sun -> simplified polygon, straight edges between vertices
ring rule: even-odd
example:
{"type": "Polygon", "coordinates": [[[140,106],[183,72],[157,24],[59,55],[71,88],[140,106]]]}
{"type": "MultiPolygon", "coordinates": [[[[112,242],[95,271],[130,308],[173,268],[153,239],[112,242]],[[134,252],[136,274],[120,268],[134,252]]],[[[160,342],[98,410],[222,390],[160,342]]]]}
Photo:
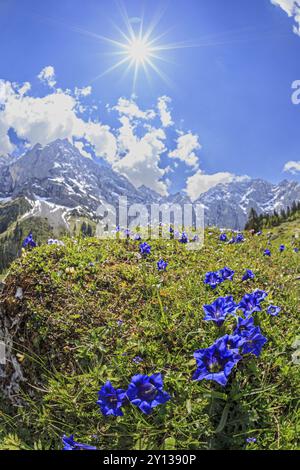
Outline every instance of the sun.
{"type": "Polygon", "coordinates": [[[124,68],[122,77],[130,73],[132,74],[134,93],[140,72],[143,72],[150,83],[151,79],[151,72],[157,74],[170,88],[173,85],[161,66],[162,62],[168,62],[167,52],[176,49],[187,47],[186,43],[172,43],[164,44],[160,41],[168,32],[162,31],[158,34],[156,31],[162,15],[159,15],[149,23],[146,28],[144,24],[144,18],[140,17],[129,18],[125,8],[121,8],[121,13],[124,23],[123,27],[113,24],[118,34],[119,38],[111,38],[81,30],[79,32],[91,35],[102,42],[106,42],[110,47],[104,54],[116,58],[112,65],[94,79],[94,81],[120,68],[124,68]]]}
{"type": "Polygon", "coordinates": [[[151,56],[151,50],[149,44],[147,44],[146,40],[142,38],[142,39],[138,38],[134,38],[129,44],[126,49],[127,49],[128,56],[129,56],[132,61],[139,64],[147,62],[151,56]]]}

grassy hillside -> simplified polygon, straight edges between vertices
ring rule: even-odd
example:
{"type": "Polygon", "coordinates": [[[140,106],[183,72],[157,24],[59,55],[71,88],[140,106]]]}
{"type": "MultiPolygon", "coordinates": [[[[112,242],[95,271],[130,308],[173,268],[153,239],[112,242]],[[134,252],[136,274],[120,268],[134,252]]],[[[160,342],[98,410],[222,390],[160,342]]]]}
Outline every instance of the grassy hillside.
{"type": "MultiPolygon", "coordinates": [[[[107,449],[299,449],[300,413],[299,408],[300,386],[300,366],[292,360],[293,344],[299,335],[300,255],[293,250],[300,246],[295,227],[288,224],[275,229],[271,235],[253,236],[245,234],[245,243],[229,244],[219,241],[219,231],[206,231],[205,245],[201,251],[190,251],[176,240],[150,240],[151,254],[141,258],[138,241],[103,241],[91,238],[65,241],[65,246],[42,246],[28,253],[12,265],[1,296],[2,328],[4,315],[13,338],[14,354],[26,379],[13,394],[13,401],[23,405],[16,408],[5,399],[0,402],[0,448],[30,448],[61,449],[61,435],[74,433],[77,440],[107,449]],[[221,328],[213,322],[204,320],[203,304],[211,304],[217,297],[231,295],[236,302],[256,289],[267,290],[268,296],[262,304],[262,311],[253,315],[267,341],[260,356],[246,355],[233,370],[225,387],[211,381],[192,381],[196,366],[193,354],[197,349],[209,347],[219,338],[234,329],[236,318],[230,314],[221,328]],[[149,416],[132,404],[124,405],[124,416],[103,416],[96,403],[99,390],[108,379],[117,388],[127,388],[133,374],[163,373],[164,389],[170,394],[170,400],[154,409],[149,416]],[[205,272],[218,270],[226,266],[236,271],[232,281],[227,280],[213,289],[204,283],[205,272]],[[266,312],[269,303],[281,306],[281,313],[273,317],[266,312]],[[167,272],[158,272],[156,263],[161,258],[168,262],[167,272]],[[245,269],[251,269],[255,275],[254,279],[241,282],[245,269]],[[262,255],[266,247],[272,251],[272,257],[262,255]],[[21,286],[23,298],[16,298],[15,294],[21,286]],[[284,243],[287,249],[280,254],[279,246],[284,243]],[[257,442],[247,443],[249,437],[255,438],[257,442]]],[[[7,363],[4,387],[13,382],[11,364],[7,363]]]]}

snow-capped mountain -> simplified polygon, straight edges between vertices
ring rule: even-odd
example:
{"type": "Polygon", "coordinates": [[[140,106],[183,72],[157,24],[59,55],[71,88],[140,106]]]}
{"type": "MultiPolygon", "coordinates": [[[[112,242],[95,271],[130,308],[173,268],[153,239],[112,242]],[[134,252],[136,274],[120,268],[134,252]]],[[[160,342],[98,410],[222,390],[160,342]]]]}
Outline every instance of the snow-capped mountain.
{"type": "Polygon", "coordinates": [[[205,219],[206,225],[215,225],[221,227],[227,227],[237,229],[243,229],[247,220],[250,209],[254,208],[258,214],[263,213],[269,213],[275,210],[279,212],[280,210],[292,205],[293,201],[300,201],[300,183],[285,180],[277,185],[260,179],[250,179],[243,182],[239,181],[223,184],[219,184],[200,196],[196,202],[203,204],[205,208],[205,219]]]}
{"type": "MultiPolygon", "coordinates": [[[[119,196],[126,196],[129,204],[140,203],[149,205],[154,202],[159,203],[174,203],[182,205],[191,202],[185,193],[179,193],[162,198],[152,190],[143,186],[137,189],[123,176],[115,172],[107,165],[101,165],[97,162],[84,157],[68,140],[58,140],[44,147],[37,145],[20,158],[16,159],[0,159],[0,200],[14,199],[20,196],[25,196],[31,207],[30,215],[44,217],[54,226],[58,224],[67,225],[68,215],[74,213],[92,217],[100,204],[106,203],[117,206],[119,196]]],[[[288,206],[294,201],[300,200],[300,185],[295,182],[284,181],[278,185],[274,185],[266,181],[258,179],[248,180],[218,185],[200,196],[197,201],[205,206],[205,224],[238,229],[244,228],[249,211],[252,207],[256,209],[258,213],[279,210],[288,206]]]]}

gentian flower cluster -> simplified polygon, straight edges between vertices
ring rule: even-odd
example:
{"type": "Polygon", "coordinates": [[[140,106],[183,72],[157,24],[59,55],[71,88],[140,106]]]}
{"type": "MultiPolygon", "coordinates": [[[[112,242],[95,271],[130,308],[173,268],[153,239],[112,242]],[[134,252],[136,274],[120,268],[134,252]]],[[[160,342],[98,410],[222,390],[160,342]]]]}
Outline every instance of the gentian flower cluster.
{"type": "MultiPolygon", "coordinates": [[[[133,376],[126,391],[122,389],[115,389],[109,381],[99,390],[97,403],[103,415],[107,416],[111,415],[116,416],[122,416],[123,414],[121,407],[126,403],[130,402],[139,408],[143,413],[148,414],[152,413],[153,408],[170,400],[170,395],[163,390],[163,379],[161,373],[157,373],[150,376],[139,374],[133,376]]],[[[141,358],[136,357],[134,362],[138,363],[141,362],[141,358]]]]}
{"type": "Polygon", "coordinates": [[[238,244],[244,242],[245,238],[244,238],[243,234],[240,233],[238,234],[234,237],[232,237],[230,241],[227,243],[232,244],[238,244]]]}
{"type": "Polygon", "coordinates": [[[217,287],[220,284],[227,280],[232,280],[235,273],[233,270],[227,267],[224,267],[224,268],[218,271],[212,272],[207,272],[205,275],[204,283],[209,285],[213,289],[217,287]]]}
{"type": "MultiPolygon", "coordinates": [[[[223,386],[226,385],[230,374],[235,365],[241,360],[244,355],[252,354],[258,357],[261,352],[263,347],[267,340],[261,333],[260,327],[256,326],[252,315],[254,312],[261,311],[261,302],[266,298],[267,294],[264,290],[257,290],[250,294],[246,294],[237,305],[232,296],[220,297],[214,301],[211,305],[204,305],[203,308],[205,315],[203,320],[210,321],[214,321],[218,327],[222,326],[228,315],[234,315],[236,318],[236,326],[231,335],[226,335],[216,340],[214,344],[208,348],[196,350],[193,357],[196,359],[197,368],[193,376],[193,380],[212,380],[223,386]],[[239,317],[236,312],[242,310],[244,317],[239,317]]],[[[281,309],[271,304],[266,311],[271,315],[277,315],[281,309]]]]}
{"type": "Polygon", "coordinates": [[[220,241],[225,242],[227,241],[227,237],[226,233],[222,233],[219,238],[220,241]]]}
{"type": "Polygon", "coordinates": [[[180,240],[179,238],[179,242],[183,244],[187,244],[189,242],[188,235],[187,236],[186,232],[183,232],[181,235],[180,240]]]}
{"type": "Polygon", "coordinates": [[[143,255],[149,255],[151,251],[151,247],[148,243],[144,242],[140,244],[140,253],[143,255]]]}
{"type": "Polygon", "coordinates": [[[32,232],[30,232],[27,237],[23,240],[22,247],[25,248],[29,247],[30,248],[35,248],[37,245],[33,238],[32,232]]]}
{"type": "Polygon", "coordinates": [[[158,271],[166,271],[166,269],[168,265],[168,263],[162,259],[160,259],[157,263],[157,267],[158,271]]]}

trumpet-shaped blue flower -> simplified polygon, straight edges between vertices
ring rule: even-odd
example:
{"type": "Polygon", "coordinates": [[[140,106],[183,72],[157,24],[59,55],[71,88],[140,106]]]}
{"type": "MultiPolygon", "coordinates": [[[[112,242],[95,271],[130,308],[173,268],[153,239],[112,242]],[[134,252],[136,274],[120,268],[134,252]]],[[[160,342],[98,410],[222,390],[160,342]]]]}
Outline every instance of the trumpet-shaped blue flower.
{"type": "Polygon", "coordinates": [[[219,238],[220,241],[225,242],[227,241],[227,237],[226,233],[222,233],[219,238]]]}
{"type": "Polygon", "coordinates": [[[237,306],[237,310],[241,310],[244,312],[245,316],[248,316],[257,311],[261,311],[260,301],[258,297],[256,295],[252,294],[246,294],[237,306]]]}
{"type": "Polygon", "coordinates": [[[280,314],[281,309],[280,307],[273,305],[269,305],[268,310],[267,308],[267,313],[271,315],[272,316],[278,316],[279,312],[280,314]]]}
{"type": "Polygon", "coordinates": [[[235,238],[235,243],[240,243],[244,242],[245,239],[244,238],[243,234],[239,233],[235,238]]]}
{"type": "Polygon", "coordinates": [[[211,380],[216,382],[223,386],[225,386],[228,380],[228,378],[234,366],[238,363],[241,358],[238,352],[238,349],[229,349],[227,343],[228,338],[227,337],[223,337],[217,340],[211,347],[195,351],[194,356],[197,364],[197,368],[193,376],[193,380],[211,380]]]}
{"type": "Polygon", "coordinates": [[[33,238],[32,232],[30,232],[27,237],[23,240],[22,247],[24,248],[28,247],[33,248],[35,248],[37,245],[33,238]]]}
{"type": "Polygon", "coordinates": [[[247,281],[245,280],[253,279],[255,276],[252,270],[248,269],[247,268],[242,278],[242,281],[247,281]]]}
{"type": "Polygon", "coordinates": [[[260,303],[261,302],[268,296],[268,293],[266,291],[257,289],[257,290],[254,291],[253,294],[257,299],[260,303]]]}
{"type": "Polygon", "coordinates": [[[135,242],[136,241],[138,241],[142,240],[142,238],[140,234],[138,233],[136,233],[134,237],[135,242]]]}
{"type": "Polygon", "coordinates": [[[264,345],[267,341],[267,340],[261,333],[261,331],[259,327],[255,327],[244,333],[243,337],[245,340],[241,350],[242,354],[253,354],[258,357],[259,356],[264,345]]]}
{"type": "Polygon", "coordinates": [[[64,450],[68,451],[79,450],[96,450],[96,447],[85,444],[79,443],[74,440],[74,436],[72,435],[69,437],[68,438],[65,434],[62,438],[62,442],[64,446],[63,449],[64,450]]]}
{"type": "Polygon", "coordinates": [[[170,395],[163,390],[163,381],[162,376],[159,372],[150,376],[138,374],[132,377],[131,382],[128,387],[127,396],[131,403],[139,408],[142,412],[146,414],[150,414],[153,408],[170,400],[170,395]]]}
{"type": "Polygon", "coordinates": [[[126,394],[125,390],[119,389],[115,389],[112,385],[110,381],[107,381],[102,387],[98,393],[98,399],[97,404],[98,404],[103,415],[106,416],[112,415],[115,416],[122,416],[123,414],[121,408],[123,404],[126,394]]]}
{"type": "Polygon", "coordinates": [[[282,252],[286,249],[285,245],[281,244],[283,245],[280,245],[279,250],[281,252],[282,252]]]}
{"type": "Polygon", "coordinates": [[[203,308],[205,315],[204,320],[209,321],[214,321],[218,326],[222,326],[228,314],[233,313],[236,309],[236,305],[234,301],[232,296],[225,297],[221,297],[217,299],[210,305],[204,305],[203,308]]]}
{"type": "Polygon", "coordinates": [[[271,254],[271,251],[269,249],[265,249],[264,252],[264,256],[269,256],[270,258],[271,254]]]}
{"type": "Polygon", "coordinates": [[[219,274],[223,281],[230,280],[232,280],[235,273],[235,271],[227,267],[225,267],[219,271],[219,274]]]}
{"type": "Polygon", "coordinates": [[[240,317],[238,318],[237,319],[237,325],[235,329],[233,334],[242,337],[246,335],[254,328],[255,328],[253,316],[245,319],[240,317]]]}
{"type": "Polygon", "coordinates": [[[218,284],[219,284],[222,282],[222,278],[220,276],[218,272],[207,272],[205,275],[204,283],[210,285],[211,288],[216,288],[218,284]]]}
{"type": "Polygon", "coordinates": [[[187,244],[189,242],[188,235],[187,236],[186,232],[183,232],[181,235],[181,239],[180,237],[179,242],[183,244],[187,244]]]}
{"type": "Polygon", "coordinates": [[[151,250],[151,246],[146,242],[140,244],[140,252],[142,255],[146,255],[150,254],[151,250]]]}
{"type": "Polygon", "coordinates": [[[162,259],[160,259],[157,263],[157,267],[158,271],[166,271],[166,269],[168,265],[169,264],[162,259]]]}

